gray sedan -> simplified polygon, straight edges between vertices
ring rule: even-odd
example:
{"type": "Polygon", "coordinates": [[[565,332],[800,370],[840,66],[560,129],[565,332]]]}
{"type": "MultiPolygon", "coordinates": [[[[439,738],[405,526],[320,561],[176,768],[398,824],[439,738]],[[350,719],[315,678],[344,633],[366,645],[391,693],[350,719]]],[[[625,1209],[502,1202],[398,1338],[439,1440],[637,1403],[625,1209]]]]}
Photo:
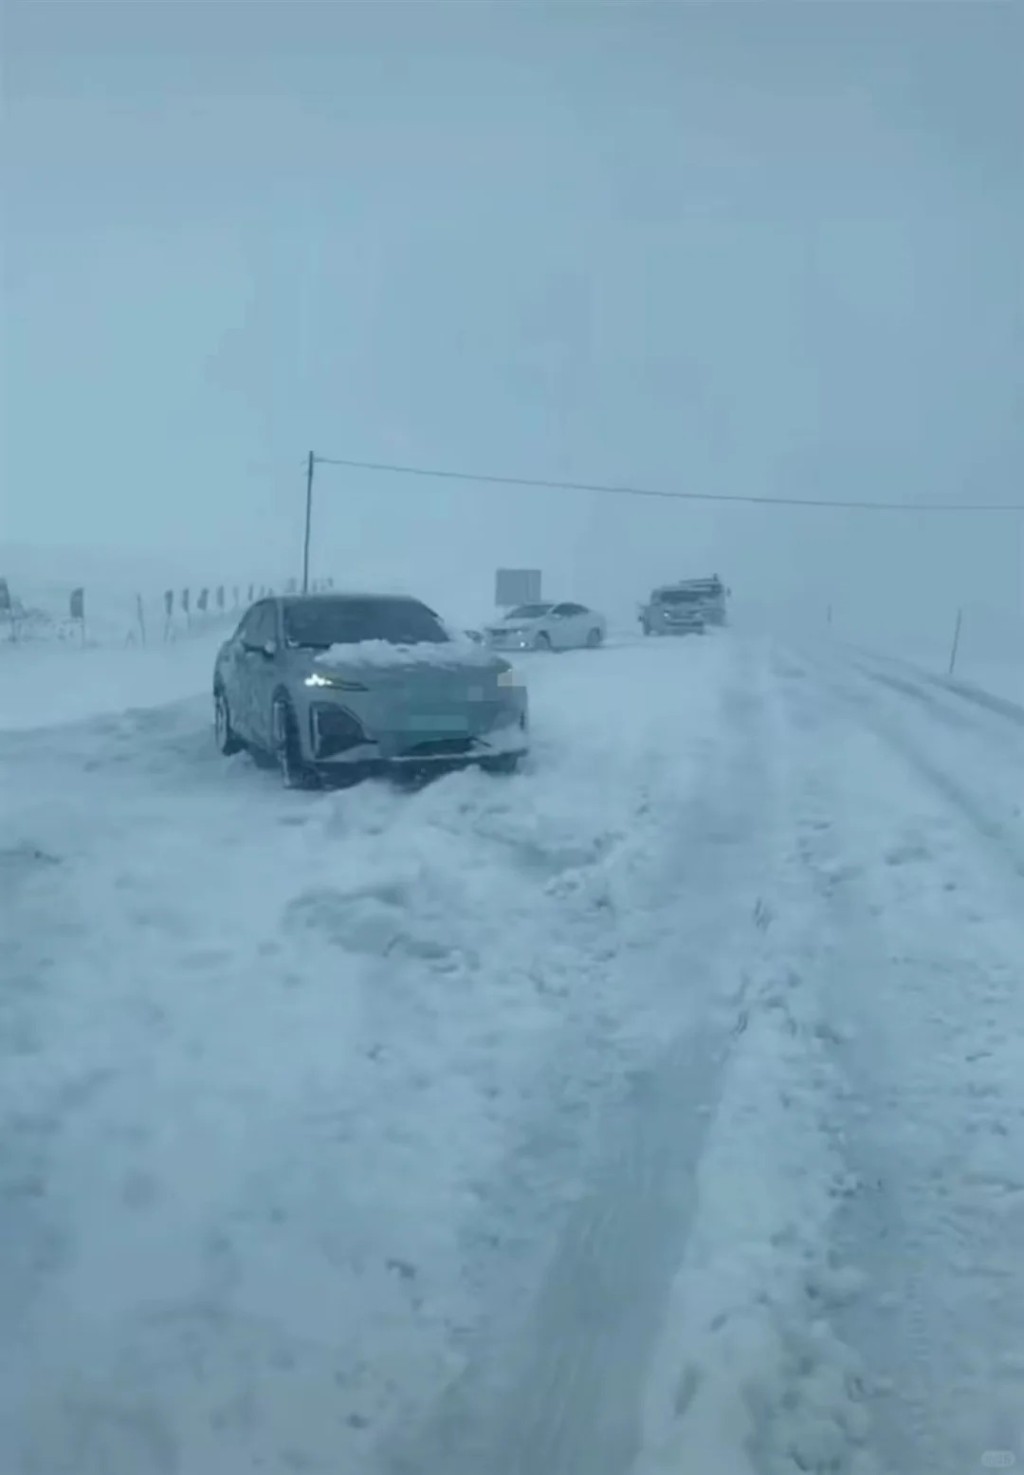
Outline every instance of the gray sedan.
{"type": "Polygon", "coordinates": [[[288,787],[315,787],[324,780],[347,781],[385,772],[423,773],[477,765],[496,772],[512,772],[528,749],[528,701],[524,685],[505,659],[453,633],[423,602],[402,596],[334,594],[269,598],[252,605],[217,657],[213,682],[217,746],[227,756],[244,748],[276,759],[288,787]]]}

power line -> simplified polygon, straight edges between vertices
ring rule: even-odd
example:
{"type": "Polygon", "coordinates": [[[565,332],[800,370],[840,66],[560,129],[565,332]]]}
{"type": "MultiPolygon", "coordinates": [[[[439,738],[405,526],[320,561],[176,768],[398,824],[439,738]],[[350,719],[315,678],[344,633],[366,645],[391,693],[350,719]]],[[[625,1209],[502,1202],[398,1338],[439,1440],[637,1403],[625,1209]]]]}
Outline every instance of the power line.
{"type": "Polygon", "coordinates": [[[840,510],[920,512],[935,513],[1024,513],[1024,503],[978,504],[923,502],[914,503],[873,500],[809,498],[746,494],[717,494],[708,492],[678,491],[627,485],[614,485],[464,472],[455,470],[322,456],[317,454],[312,457],[314,463],[379,473],[513,487],[582,492],[613,496],[731,504],[821,508],[840,510]]]}

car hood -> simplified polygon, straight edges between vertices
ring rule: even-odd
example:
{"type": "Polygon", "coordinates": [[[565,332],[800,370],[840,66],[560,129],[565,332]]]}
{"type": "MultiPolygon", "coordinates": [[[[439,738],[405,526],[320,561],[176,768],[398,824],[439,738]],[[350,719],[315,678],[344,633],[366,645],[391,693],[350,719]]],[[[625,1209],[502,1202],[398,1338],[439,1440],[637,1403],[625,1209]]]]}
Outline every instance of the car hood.
{"type": "Polygon", "coordinates": [[[515,618],[511,616],[507,616],[492,623],[488,628],[496,630],[514,630],[534,628],[545,623],[549,616],[539,616],[515,618]]]}
{"type": "Polygon", "coordinates": [[[372,641],[333,646],[329,650],[310,655],[309,671],[338,671],[383,679],[446,672],[496,675],[509,669],[509,663],[485,648],[467,640],[438,643],[421,643],[399,646],[383,641],[372,641]]]}

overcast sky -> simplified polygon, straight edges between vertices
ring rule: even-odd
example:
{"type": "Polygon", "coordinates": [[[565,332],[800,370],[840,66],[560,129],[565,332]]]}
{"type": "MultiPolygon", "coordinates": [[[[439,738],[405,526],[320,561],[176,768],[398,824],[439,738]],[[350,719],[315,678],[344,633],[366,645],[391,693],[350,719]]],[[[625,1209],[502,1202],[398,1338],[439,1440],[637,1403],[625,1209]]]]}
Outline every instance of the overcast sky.
{"type": "MultiPolygon", "coordinates": [[[[33,0],[4,10],[4,538],[223,558],[226,578],[298,570],[304,457],[310,446],[325,454],[731,493],[1021,502],[1024,474],[1024,11],[1011,3],[625,4],[338,3],[33,0]]],[[[1019,597],[1020,526],[1012,521],[721,509],[413,482],[322,469],[314,569],[356,583],[423,579],[425,589],[506,562],[543,563],[550,592],[627,604],[655,580],[716,569],[741,592],[765,599],[906,601],[909,584],[928,608],[984,594],[1009,609],[1019,597]]]]}

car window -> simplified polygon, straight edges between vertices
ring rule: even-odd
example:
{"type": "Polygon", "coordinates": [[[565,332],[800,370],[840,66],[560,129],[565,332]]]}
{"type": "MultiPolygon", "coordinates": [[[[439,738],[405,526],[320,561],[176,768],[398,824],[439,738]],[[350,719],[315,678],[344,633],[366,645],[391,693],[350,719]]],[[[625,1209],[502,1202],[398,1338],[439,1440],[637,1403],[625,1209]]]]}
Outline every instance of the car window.
{"type": "Polygon", "coordinates": [[[429,643],[446,643],[451,639],[439,618],[423,604],[412,598],[332,598],[296,602],[285,605],[285,640],[291,646],[324,650],[333,645],[378,640],[397,645],[429,643]]]}
{"type": "Polygon", "coordinates": [[[568,603],[562,606],[563,611],[571,615],[579,615],[587,612],[585,607],[579,604],[573,603],[568,603]]]}
{"type": "Polygon", "coordinates": [[[235,633],[235,640],[242,644],[251,640],[258,621],[261,606],[255,605],[250,608],[243,617],[235,633]]]}
{"type": "Polygon", "coordinates": [[[560,616],[565,616],[574,614],[580,612],[580,607],[570,603],[561,603],[553,607],[552,614],[560,616]]]}
{"type": "Polygon", "coordinates": [[[271,641],[277,642],[278,636],[278,612],[276,603],[268,600],[261,612],[261,620],[259,628],[259,638],[262,642],[271,641]]]}
{"type": "Polygon", "coordinates": [[[276,638],[276,624],[274,606],[268,601],[255,606],[244,621],[241,636],[244,642],[253,645],[262,645],[276,638]]]}
{"type": "Polygon", "coordinates": [[[248,639],[248,632],[253,613],[251,608],[242,618],[237,627],[232,638],[236,642],[241,643],[248,639]]]}
{"type": "Polygon", "coordinates": [[[508,618],[527,619],[540,618],[553,611],[549,604],[524,604],[509,611],[508,618]]]}

